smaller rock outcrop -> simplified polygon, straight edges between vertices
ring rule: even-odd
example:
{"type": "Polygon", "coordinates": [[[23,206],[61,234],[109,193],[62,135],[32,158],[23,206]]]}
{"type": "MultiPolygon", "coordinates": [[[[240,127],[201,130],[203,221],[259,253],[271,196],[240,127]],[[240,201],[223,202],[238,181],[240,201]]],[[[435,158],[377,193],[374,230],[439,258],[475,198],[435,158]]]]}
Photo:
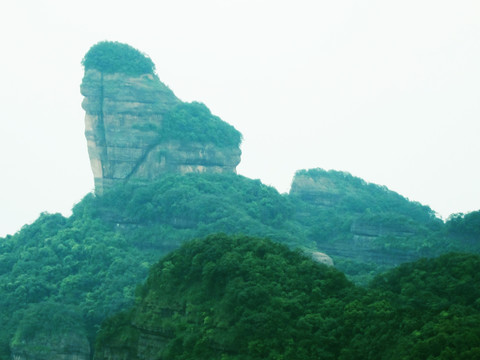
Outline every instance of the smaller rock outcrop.
{"type": "Polygon", "coordinates": [[[367,183],[362,179],[356,177],[347,172],[331,170],[328,171],[320,168],[305,170],[300,170],[296,172],[292,182],[290,193],[291,195],[309,203],[313,205],[326,207],[347,206],[353,201],[364,200],[366,196],[374,196],[380,193],[390,192],[388,189],[372,184],[367,183]]]}
{"type": "Polygon", "coordinates": [[[296,216],[300,221],[315,224],[310,235],[320,249],[335,257],[352,258],[379,263],[394,264],[415,259],[419,255],[418,251],[407,251],[401,246],[413,248],[413,241],[419,249],[423,246],[422,234],[426,234],[428,228],[435,229],[439,222],[430,208],[411,201],[383,186],[369,183],[346,172],[328,170],[318,169],[300,170],[296,173],[291,186],[290,195],[297,200],[296,216]]]}
{"type": "Polygon", "coordinates": [[[320,263],[322,263],[329,266],[334,266],[334,263],[332,258],[326,254],[321,252],[312,252],[311,255],[312,259],[320,263]]]}
{"type": "Polygon", "coordinates": [[[312,174],[305,172],[297,172],[291,186],[290,194],[298,197],[305,201],[318,205],[329,206],[334,206],[340,199],[342,195],[338,188],[336,183],[327,176],[317,176],[320,174],[312,174]]]}

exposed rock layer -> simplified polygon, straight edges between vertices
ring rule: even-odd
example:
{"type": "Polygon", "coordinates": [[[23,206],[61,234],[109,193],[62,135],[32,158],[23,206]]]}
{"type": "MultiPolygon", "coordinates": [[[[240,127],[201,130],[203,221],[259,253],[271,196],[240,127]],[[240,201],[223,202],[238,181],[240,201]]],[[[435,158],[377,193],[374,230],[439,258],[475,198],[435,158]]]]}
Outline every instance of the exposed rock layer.
{"type": "MultiPolygon", "coordinates": [[[[395,264],[416,259],[419,255],[414,252],[398,249],[390,248],[386,250],[383,244],[389,242],[395,243],[395,239],[407,239],[415,236],[420,225],[406,214],[400,217],[398,213],[387,213],[387,218],[383,215],[387,212],[383,208],[395,208],[396,203],[403,205],[409,202],[405,199],[399,200],[400,196],[384,187],[368,183],[347,173],[317,169],[307,171],[303,170],[296,173],[292,183],[290,194],[309,205],[305,208],[300,208],[296,215],[299,220],[309,219],[315,212],[319,218],[330,215],[335,220],[337,211],[342,214],[342,218],[337,218],[337,226],[341,226],[345,229],[339,229],[338,234],[347,229],[342,236],[331,241],[321,233],[317,238],[314,231],[312,238],[322,250],[332,256],[337,256],[347,258],[360,258],[366,261],[381,264],[395,264]]],[[[337,235],[334,231],[327,236],[333,237],[337,235]]]]}
{"type": "Polygon", "coordinates": [[[121,73],[105,74],[89,68],[85,73],[81,87],[81,93],[85,96],[82,106],[86,112],[85,121],[85,133],[95,184],[96,191],[100,193],[118,183],[129,181],[143,182],[153,180],[166,173],[171,172],[184,174],[190,172],[235,172],[240,159],[241,150],[237,147],[220,148],[211,143],[181,142],[162,138],[162,120],[173,107],[181,102],[168,87],[161,83],[155,75],[149,74],[137,76],[129,76],[121,73]]]}
{"type": "Polygon", "coordinates": [[[46,334],[37,334],[35,338],[12,347],[12,360],[90,360],[90,346],[88,340],[85,335],[72,332],[68,332],[61,335],[59,334],[55,334],[51,336],[47,336],[46,334]]]}
{"type": "Polygon", "coordinates": [[[333,206],[338,203],[342,196],[342,195],[334,181],[332,181],[329,177],[325,176],[321,177],[322,176],[313,177],[308,174],[296,174],[293,180],[291,187],[290,194],[299,198],[312,204],[326,206],[333,206]]]}

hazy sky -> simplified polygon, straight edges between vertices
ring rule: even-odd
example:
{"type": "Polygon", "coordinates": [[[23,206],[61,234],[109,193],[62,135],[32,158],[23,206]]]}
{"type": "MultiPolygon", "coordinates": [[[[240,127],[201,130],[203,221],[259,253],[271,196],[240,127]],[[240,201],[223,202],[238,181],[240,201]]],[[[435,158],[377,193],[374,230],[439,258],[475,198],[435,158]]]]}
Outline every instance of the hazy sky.
{"type": "Polygon", "coordinates": [[[158,75],[183,101],[202,101],[216,114],[243,132],[242,161],[237,171],[287,193],[295,170],[317,167],[347,171],[368,181],[383,185],[409,198],[430,206],[445,218],[451,213],[480,210],[480,1],[470,1],[393,1],[383,0],[333,1],[225,0],[117,1],[85,0],[79,1],[3,0],[0,5],[1,54],[0,59],[0,236],[17,231],[23,224],[30,223],[43,211],[69,213],[71,206],[93,189],[93,177],[90,169],[84,132],[84,116],[79,89],[83,73],[80,61],[91,45],[103,40],[125,42],[148,54],[156,64],[158,75]]]}

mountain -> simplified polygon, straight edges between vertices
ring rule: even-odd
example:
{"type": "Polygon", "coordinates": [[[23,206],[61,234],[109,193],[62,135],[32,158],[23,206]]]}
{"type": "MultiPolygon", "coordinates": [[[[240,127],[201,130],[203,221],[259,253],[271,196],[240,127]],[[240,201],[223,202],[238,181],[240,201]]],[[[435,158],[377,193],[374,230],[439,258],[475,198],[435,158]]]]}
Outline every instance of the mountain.
{"type": "Polygon", "coordinates": [[[383,186],[367,182],[346,172],[331,170],[311,169],[297,171],[293,180],[289,196],[295,203],[296,220],[308,228],[307,237],[331,256],[363,262],[372,262],[378,265],[385,264],[390,266],[414,260],[421,256],[429,256],[453,249],[454,243],[448,244],[440,235],[444,224],[429,207],[413,202],[383,186]]]}
{"type": "Polygon", "coordinates": [[[147,281],[137,292],[138,299],[135,308],[108,320],[99,334],[95,358],[108,360],[116,358],[143,359],[233,359],[241,358],[268,359],[281,355],[289,359],[310,358],[314,355],[333,356],[338,350],[340,339],[333,341],[322,349],[318,349],[314,339],[307,339],[315,332],[322,332],[332,340],[340,330],[334,328],[333,323],[318,323],[315,330],[310,327],[320,318],[339,316],[352,285],[343,274],[331,267],[317,263],[298,252],[293,252],[286,247],[266,239],[242,236],[216,235],[186,243],[152,267],[147,281]],[[303,342],[304,352],[298,352],[298,343],[303,342]]]}
{"type": "MultiPolygon", "coordinates": [[[[200,240],[188,245],[192,239],[204,239],[215,249],[214,239],[228,243],[234,258],[243,257],[260,243],[267,254],[280,263],[265,264],[262,257],[252,259],[254,267],[270,266],[278,275],[279,287],[287,293],[298,290],[300,299],[310,296],[308,289],[317,287],[335,302],[339,297],[327,287],[330,280],[319,284],[296,273],[306,267],[318,275],[336,278],[346,292],[362,292],[374,277],[405,262],[434,257],[453,251],[480,253],[479,212],[455,215],[444,224],[429,207],[409,200],[383,186],[368,183],[346,172],[318,169],[300,170],[296,173],[289,194],[281,194],[274,188],[237,174],[235,168],[240,160],[241,133],[212,114],[205,105],[198,103],[183,103],[158,79],[153,62],[145,55],[126,44],[103,42],[92,47],[83,60],[85,72],[81,90],[85,97],[83,106],[86,111],[86,135],[95,183],[95,192],[87,195],[73,207],[71,216],[43,213],[34,223],[24,226],[17,234],[0,239],[0,359],[90,360],[101,322],[108,318],[126,331],[114,341],[134,342],[138,334],[129,326],[136,299],[150,292],[136,293],[137,286],[147,279],[150,267],[166,256],[174,258],[176,249],[196,249],[202,255],[205,250],[200,240]],[[289,276],[296,278],[303,288],[285,287],[289,276]],[[281,270],[285,260],[289,270],[281,270]],[[292,255],[286,248],[297,250],[292,255]],[[291,258],[301,263],[290,263],[291,258]]],[[[311,330],[318,327],[315,314],[323,314],[323,310],[311,307],[312,314],[302,324],[311,330]]],[[[342,344],[338,342],[321,356],[337,358],[342,344]]],[[[200,296],[202,290],[192,283],[179,286],[200,296]]],[[[367,300],[361,304],[364,313],[369,314],[373,311],[367,300]]],[[[325,314],[326,327],[334,332],[335,324],[325,314]]],[[[225,339],[212,346],[230,346],[231,340],[225,339]]],[[[262,279],[262,286],[269,289],[268,276],[262,279]]],[[[172,293],[170,297],[180,300],[184,293],[172,293]]],[[[296,311],[287,300],[285,312],[296,311]]],[[[181,312],[177,314],[187,322],[188,314],[181,312]]],[[[256,342],[257,351],[269,351],[256,342]]],[[[351,307],[353,320],[356,316],[355,303],[351,307]]],[[[327,341],[322,337],[327,333],[319,333],[318,341],[327,341]]],[[[292,325],[293,332],[304,330],[292,325]]],[[[244,268],[248,265],[239,260],[239,266],[244,268]]],[[[219,248],[213,255],[223,256],[219,248]]],[[[275,344],[280,349],[286,349],[285,345],[275,344]]],[[[360,333],[346,333],[351,337],[360,333]]]]}
{"type": "Polygon", "coordinates": [[[184,244],[181,248],[169,254],[151,268],[147,281],[138,289],[136,303],[134,307],[105,321],[97,338],[95,360],[129,359],[186,359],[232,360],[237,359],[431,359],[473,359],[480,355],[479,303],[480,259],[478,255],[445,255],[437,259],[423,260],[403,265],[376,278],[369,288],[357,288],[334,268],[319,264],[299,253],[265,239],[237,236],[216,235],[184,244]]]}
{"type": "Polygon", "coordinates": [[[160,81],[154,70],[154,65],[148,57],[128,45],[115,42],[102,42],[93,46],[84,57],[83,61],[85,72],[81,86],[81,92],[84,97],[82,106],[86,112],[85,121],[85,133],[97,194],[117,184],[128,182],[148,182],[168,173],[211,172],[235,172],[240,159],[240,150],[241,134],[231,126],[212,114],[206,106],[200,103],[182,103],[169,88],[160,81]]]}

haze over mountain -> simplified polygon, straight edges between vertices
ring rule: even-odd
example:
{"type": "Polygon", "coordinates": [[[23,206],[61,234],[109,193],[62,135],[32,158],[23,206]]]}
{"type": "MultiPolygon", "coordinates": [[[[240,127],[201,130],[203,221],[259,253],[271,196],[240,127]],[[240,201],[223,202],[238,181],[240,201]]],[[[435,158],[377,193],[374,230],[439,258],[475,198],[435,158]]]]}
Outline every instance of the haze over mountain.
{"type": "Polygon", "coordinates": [[[280,194],[275,188],[236,173],[242,136],[235,128],[212,114],[205,104],[181,102],[158,78],[152,59],[131,46],[116,42],[101,42],[91,47],[83,59],[85,74],[81,89],[84,99],[87,144],[96,188],[75,205],[71,216],[45,213],[15,234],[0,240],[0,359],[37,360],[144,359],[276,359],[283,357],[295,359],[418,358],[438,357],[473,358],[479,355],[478,254],[480,250],[480,211],[455,216],[444,223],[430,207],[409,200],[386,187],[367,182],[348,173],[317,168],[296,171],[290,193],[280,194]]]}

